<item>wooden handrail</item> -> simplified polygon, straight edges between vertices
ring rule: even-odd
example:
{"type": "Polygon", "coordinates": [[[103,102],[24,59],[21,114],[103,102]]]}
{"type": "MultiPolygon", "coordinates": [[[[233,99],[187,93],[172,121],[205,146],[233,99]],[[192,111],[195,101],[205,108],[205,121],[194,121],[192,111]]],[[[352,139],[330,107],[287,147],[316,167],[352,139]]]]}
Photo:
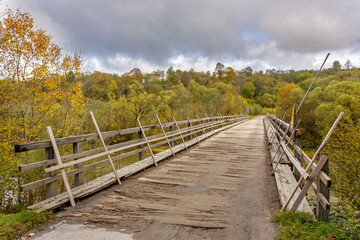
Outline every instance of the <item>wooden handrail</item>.
{"type": "MultiPolygon", "coordinates": [[[[97,162],[88,164],[79,169],[73,169],[66,172],[67,176],[72,176],[91,169],[108,163],[108,159],[100,159],[110,154],[111,154],[130,149],[128,152],[119,154],[113,157],[114,162],[124,158],[141,152],[147,149],[143,147],[135,150],[131,150],[133,148],[145,144],[144,139],[135,139],[107,146],[108,151],[106,152],[104,147],[102,147],[78,153],[62,156],[61,157],[62,164],[56,166],[57,160],[55,159],[48,159],[37,162],[19,166],[19,171],[26,171],[38,168],[50,167],[44,168],[45,172],[51,172],[81,163],[83,163],[96,158],[100,158],[97,162]]],[[[247,116],[235,116],[234,118],[228,117],[211,117],[212,122],[207,121],[210,118],[201,118],[205,122],[202,124],[194,125],[192,129],[189,127],[180,128],[180,131],[168,131],[164,133],[148,136],[148,141],[152,143],[150,147],[154,147],[166,144],[167,140],[165,139],[172,137],[174,141],[179,140],[192,135],[203,131],[208,131],[215,127],[221,126],[225,123],[229,124],[234,121],[240,121],[247,118],[247,116]]],[[[55,139],[57,145],[74,144],[81,142],[93,140],[98,138],[99,134],[89,134],[85,135],[55,139]]],[[[29,183],[23,184],[20,190],[25,191],[48,184],[55,182],[61,179],[61,175],[57,174],[29,183]]],[[[48,148],[48,140],[30,143],[21,144],[15,145],[15,152],[20,152],[45,148],[48,148]]],[[[134,133],[140,130],[140,128],[130,128],[121,130],[102,133],[104,138],[134,133]]],[[[143,128],[148,130],[160,128],[159,124],[147,126],[143,128]]],[[[169,123],[162,123],[163,127],[177,126],[175,122],[171,122],[169,123]]],[[[183,125],[188,124],[188,120],[183,121],[177,121],[178,125],[183,125]]],[[[195,123],[199,121],[199,119],[192,119],[191,122],[195,123]]]]}

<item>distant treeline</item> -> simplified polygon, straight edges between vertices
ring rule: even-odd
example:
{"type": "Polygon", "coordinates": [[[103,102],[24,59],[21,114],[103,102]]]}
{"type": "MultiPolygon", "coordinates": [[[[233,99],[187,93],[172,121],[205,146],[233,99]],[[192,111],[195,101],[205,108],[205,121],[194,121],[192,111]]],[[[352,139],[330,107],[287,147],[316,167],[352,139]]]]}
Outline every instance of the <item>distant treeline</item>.
{"type": "MultiPolygon", "coordinates": [[[[13,154],[13,144],[48,139],[45,127],[51,125],[56,137],[62,137],[87,133],[96,131],[90,120],[89,111],[93,112],[98,118],[100,130],[106,131],[137,126],[136,119],[140,119],[145,124],[155,124],[155,113],[159,114],[163,121],[171,121],[173,115],[179,120],[199,116],[246,114],[254,115],[265,114],[275,114],[280,117],[287,111],[285,121],[289,121],[291,110],[294,104],[299,104],[317,71],[310,70],[294,71],[269,70],[255,72],[249,67],[239,70],[217,63],[213,72],[204,72],[176,70],[171,67],[167,70],[144,73],[137,68],[121,75],[97,72],[89,73],[82,72],[83,61],[79,53],[67,54],[51,40],[51,36],[41,29],[35,29],[31,16],[26,13],[9,11],[0,24],[0,57],[2,70],[0,84],[0,206],[6,206],[10,200],[3,197],[6,190],[17,191],[18,164],[36,161],[38,157],[30,154],[18,156],[13,154]]],[[[360,179],[359,168],[359,159],[360,77],[360,70],[352,67],[347,63],[343,68],[338,61],[334,61],[332,67],[321,72],[297,118],[302,120],[300,127],[303,134],[303,147],[316,148],[340,111],[345,112],[342,122],[334,136],[330,150],[335,177],[339,186],[351,183],[357,186],[342,192],[344,196],[351,195],[351,202],[360,207],[359,193],[360,179]],[[347,171],[338,167],[346,167],[347,171]],[[339,147],[345,152],[338,151],[339,147]]]]}

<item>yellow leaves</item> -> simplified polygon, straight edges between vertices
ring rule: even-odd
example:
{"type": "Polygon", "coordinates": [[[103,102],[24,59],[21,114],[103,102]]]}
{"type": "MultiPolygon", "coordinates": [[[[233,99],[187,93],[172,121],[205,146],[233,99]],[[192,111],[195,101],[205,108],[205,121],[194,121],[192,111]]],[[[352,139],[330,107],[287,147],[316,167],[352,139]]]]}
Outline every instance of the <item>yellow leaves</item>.
{"type": "MultiPolygon", "coordinates": [[[[8,79],[12,84],[12,95],[7,97],[5,102],[0,101],[2,109],[5,105],[8,110],[7,120],[13,122],[11,133],[15,135],[10,138],[16,139],[16,136],[20,136],[26,141],[31,141],[37,139],[45,121],[49,121],[49,118],[61,116],[61,120],[57,122],[63,134],[67,131],[63,129],[74,127],[68,125],[69,116],[74,113],[76,108],[77,117],[84,107],[84,98],[81,88],[81,83],[77,83],[73,80],[81,74],[82,59],[78,53],[62,55],[62,49],[51,41],[52,37],[45,30],[37,29],[33,26],[33,20],[28,13],[23,13],[18,10],[15,13],[9,10],[6,17],[1,20],[0,27],[0,65],[2,71],[0,76],[4,79],[8,79]],[[58,112],[54,107],[55,104],[59,104],[62,109],[58,112]]],[[[1,91],[1,95],[6,93],[1,91]]],[[[79,125],[77,121],[73,122],[79,125]]]]}

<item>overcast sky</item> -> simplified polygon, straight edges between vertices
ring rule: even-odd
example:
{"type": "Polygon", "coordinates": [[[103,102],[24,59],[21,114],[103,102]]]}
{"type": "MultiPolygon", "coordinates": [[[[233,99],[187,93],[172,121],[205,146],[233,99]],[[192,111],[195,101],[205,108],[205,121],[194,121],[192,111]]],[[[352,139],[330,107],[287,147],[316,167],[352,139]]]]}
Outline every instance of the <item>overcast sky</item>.
{"type": "Polygon", "coordinates": [[[331,54],[325,67],[331,67],[333,61],[338,60],[343,65],[348,58],[354,66],[360,67],[360,0],[336,0],[217,0],[65,0],[2,0],[12,9],[18,8],[31,14],[37,26],[44,29],[53,36],[56,43],[66,49],[81,49],[84,53],[87,71],[99,71],[111,73],[124,73],[136,67],[145,72],[150,72],[158,69],[167,70],[171,65],[176,69],[203,71],[213,71],[218,61],[237,70],[250,66],[253,70],[280,69],[317,69],[329,51],[331,54]]]}

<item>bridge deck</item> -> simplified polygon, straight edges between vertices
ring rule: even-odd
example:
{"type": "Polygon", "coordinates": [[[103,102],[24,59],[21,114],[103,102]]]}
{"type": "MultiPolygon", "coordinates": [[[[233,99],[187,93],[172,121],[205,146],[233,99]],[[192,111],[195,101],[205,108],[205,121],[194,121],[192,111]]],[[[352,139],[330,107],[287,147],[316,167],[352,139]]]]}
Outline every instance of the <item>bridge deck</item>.
{"type": "Polygon", "coordinates": [[[218,134],[184,152],[180,153],[169,159],[126,180],[121,185],[114,185],[106,190],[84,200],[75,207],[59,213],[58,217],[65,218],[72,223],[99,223],[111,228],[122,229],[126,232],[134,234],[134,239],[201,239],[205,238],[216,239],[272,239],[275,234],[276,226],[270,220],[271,209],[280,207],[275,182],[271,174],[262,118],[255,118],[218,134]]]}

